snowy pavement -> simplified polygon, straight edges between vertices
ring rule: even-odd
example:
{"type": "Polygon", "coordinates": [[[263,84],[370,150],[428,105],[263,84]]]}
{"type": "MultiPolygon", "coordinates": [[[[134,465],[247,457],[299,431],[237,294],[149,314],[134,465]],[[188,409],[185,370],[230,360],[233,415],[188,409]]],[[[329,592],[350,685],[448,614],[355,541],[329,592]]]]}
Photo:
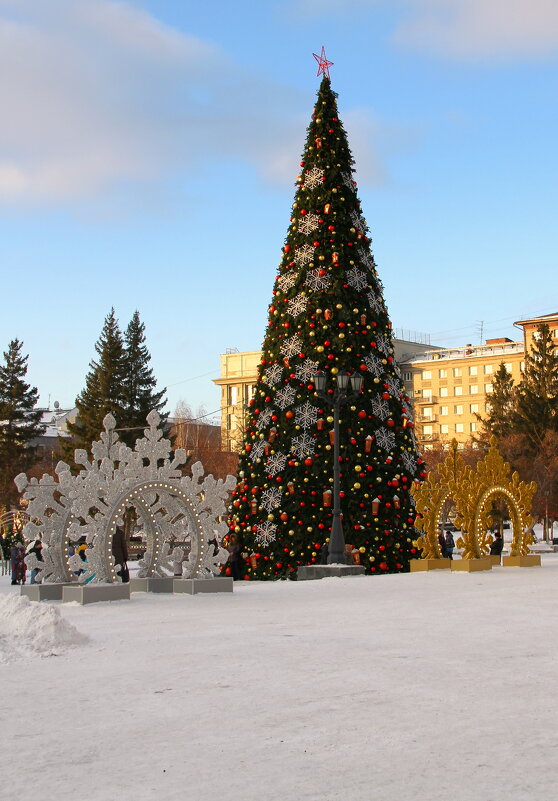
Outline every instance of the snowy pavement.
{"type": "Polygon", "coordinates": [[[542,554],[542,568],[502,569],[476,574],[436,572],[289,583],[238,583],[233,595],[173,596],[134,594],[132,600],[86,606],[20,602],[7,577],[0,578],[0,674],[2,690],[0,745],[4,766],[0,798],[9,800],[28,794],[53,801],[78,798],[82,801],[292,801],[550,801],[558,782],[558,717],[554,700],[558,660],[556,597],[558,590],[558,554],[542,554]]]}

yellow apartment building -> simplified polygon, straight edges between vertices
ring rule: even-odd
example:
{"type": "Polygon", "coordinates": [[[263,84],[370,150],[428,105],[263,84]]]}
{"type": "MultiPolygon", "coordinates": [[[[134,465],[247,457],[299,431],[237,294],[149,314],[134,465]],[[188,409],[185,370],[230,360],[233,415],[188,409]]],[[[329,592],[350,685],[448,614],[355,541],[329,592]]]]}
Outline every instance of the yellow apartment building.
{"type": "MultiPolygon", "coordinates": [[[[421,450],[431,449],[439,443],[445,445],[455,438],[462,449],[474,436],[480,426],[476,414],[485,415],[492,390],[492,378],[502,362],[517,385],[524,369],[525,353],[531,351],[538,327],[543,323],[547,323],[558,346],[558,313],[521,320],[513,324],[523,332],[521,341],[513,341],[507,338],[487,339],[483,345],[467,345],[455,348],[442,348],[402,339],[394,339],[394,354],[402,373],[407,394],[413,401],[417,439],[421,450]]],[[[214,382],[221,387],[221,417],[222,445],[224,450],[238,450],[241,443],[247,409],[256,384],[261,350],[245,352],[232,351],[221,355],[221,377],[214,382]]]]}
{"type": "MultiPolygon", "coordinates": [[[[221,388],[221,399],[220,403],[221,413],[222,446],[224,450],[238,450],[241,445],[248,405],[252,397],[258,374],[258,368],[261,358],[261,351],[238,352],[232,349],[220,356],[221,364],[220,378],[213,381],[221,388]]],[[[401,365],[417,354],[423,354],[437,348],[426,343],[394,338],[394,355],[397,362],[401,365]]]]}

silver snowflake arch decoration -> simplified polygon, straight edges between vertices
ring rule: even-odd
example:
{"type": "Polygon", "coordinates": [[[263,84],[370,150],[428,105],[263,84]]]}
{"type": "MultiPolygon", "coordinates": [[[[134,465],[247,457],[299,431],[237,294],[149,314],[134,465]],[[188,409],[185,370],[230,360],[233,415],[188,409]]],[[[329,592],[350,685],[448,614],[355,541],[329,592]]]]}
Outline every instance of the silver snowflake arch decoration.
{"type": "Polygon", "coordinates": [[[133,506],[147,540],[147,549],[137,576],[173,575],[170,547],[177,538],[190,543],[190,551],[183,565],[183,577],[208,577],[217,572],[229,555],[219,544],[227,529],[224,518],[230,493],[236,484],[234,476],[228,476],[226,481],[216,480],[210,475],[205,477],[201,462],[193,464],[191,476],[183,476],[178,468],[186,462],[186,452],[179,448],[171,459],[171,442],[163,438],[159,415],[153,410],[148,416],[143,438],[138,439],[133,450],[119,440],[114,417],[109,414],[104,418],[101,439],[91,445],[92,458],[83,450],[75,450],[74,461],[83,468],[77,476],[72,476],[68,465],[62,462],[56,467],[59,482],[31,479],[22,474],[15,480],[29,502],[30,515],[38,521],[25,535],[41,532],[48,547],[45,551],[45,579],[55,582],[75,580],[74,571],[83,570],[79,577],[80,582],[110,583],[119,582],[112,554],[112,541],[117,525],[122,523],[125,510],[133,506]],[[68,557],[70,543],[83,537],[87,540],[86,563],[78,556],[68,557]],[[53,565],[62,566],[57,570],[52,569],[53,565]]]}

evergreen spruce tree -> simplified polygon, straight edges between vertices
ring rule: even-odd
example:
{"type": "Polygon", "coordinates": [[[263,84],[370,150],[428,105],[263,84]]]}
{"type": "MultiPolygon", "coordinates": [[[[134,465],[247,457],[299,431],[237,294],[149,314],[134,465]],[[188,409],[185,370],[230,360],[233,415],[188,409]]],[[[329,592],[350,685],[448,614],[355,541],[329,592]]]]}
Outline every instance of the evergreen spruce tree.
{"type": "Polygon", "coordinates": [[[0,367],[0,492],[3,504],[8,508],[17,500],[18,494],[14,479],[18,473],[29,468],[34,459],[34,450],[30,445],[31,441],[42,434],[46,428],[40,423],[42,411],[35,409],[38,398],[38,390],[25,382],[28,366],[28,355],[23,356],[21,352],[23,343],[14,338],[9,344],[7,352],[4,352],[4,362],[0,367]]]}
{"type": "Polygon", "coordinates": [[[492,434],[500,440],[512,433],[514,425],[515,397],[515,391],[511,374],[506,369],[502,362],[493,378],[493,391],[487,399],[488,405],[486,417],[477,415],[477,419],[482,423],[483,431],[483,441],[487,443],[492,434]]]}
{"type": "Polygon", "coordinates": [[[124,426],[133,429],[128,432],[121,432],[121,438],[131,446],[139,436],[143,436],[142,427],[147,426],[146,419],[151,409],[161,413],[166,403],[164,396],[166,389],[156,393],[156,380],[149,365],[151,356],[145,343],[145,326],[140,319],[139,313],[136,309],[124,335],[125,347],[125,367],[123,387],[124,402],[123,411],[124,426]]]}
{"type": "Polygon", "coordinates": [[[125,425],[124,409],[126,401],[124,393],[124,386],[126,370],[126,355],[121,332],[113,308],[107,316],[99,339],[95,345],[95,349],[98,355],[98,362],[92,359],[84,390],[76,397],[77,417],[75,423],[68,423],[68,431],[72,437],[72,441],[63,441],[63,449],[66,457],[72,458],[74,449],[79,448],[89,449],[92,442],[98,438],[102,428],[102,421],[109,412],[115,417],[118,427],[125,425]]]}
{"type": "Polygon", "coordinates": [[[258,579],[296,578],[297,566],[320,562],[320,552],[330,533],[333,483],[332,412],[316,395],[313,378],[317,370],[326,372],[332,392],[339,371],[359,372],[364,378],[363,393],[340,410],[341,496],[345,542],[357,548],[361,563],[372,573],[409,571],[409,560],[417,554],[413,544],[414,509],[409,485],[424,477],[412,429],[411,409],[393,354],[392,331],[353,179],[353,162],[328,75],[324,74],[308,133],[289,227],[275,284],[259,372],[239,464],[239,480],[234,493],[230,525],[247,553],[245,576],[258,579]]]}
{"type": "Polygon", "coordinates": [[[526,354],[525,367],[522,378],[517,390],[516,407],[514,418],[515,428],[518,433],[526,435],[532,446],[537,447],[541,444],[547,431],[558,431],[558,354],[554,345],[549,326],[545,323],[540,326],[531,353],[526,354]]]}

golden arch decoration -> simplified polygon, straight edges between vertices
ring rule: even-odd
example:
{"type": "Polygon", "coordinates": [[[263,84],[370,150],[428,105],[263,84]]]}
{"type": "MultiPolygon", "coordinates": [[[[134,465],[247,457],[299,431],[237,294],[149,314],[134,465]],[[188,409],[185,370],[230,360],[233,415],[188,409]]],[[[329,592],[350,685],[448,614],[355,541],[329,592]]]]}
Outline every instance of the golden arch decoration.
{"type": "Polygon", "coordinates": [[[457,444],[454,439],[449,456],[435,470],[430,472],[426,481],[421,486],[413,485],[412,490],[418,515],[415,526],[422,533],[417,542],[417,546],[422,552],[422,559],[441,559],[442,555],[438,540],[438,533],[442,518],[443,512],[449,500],[453,500],[457,507],[457,496],[458,488],[468,479],[472,469],[466,465],[457,450],[457,444]]]}
{"type": "Polygon", "coordinates": [[[520,480],[516,471],[512,473],[510,465],[502,457],[497,447],[495,437],[491,437],[489,450],[484,459],[478,463],[475,471],[464,484],[456,520],[457,527],[461,528],[462,534],[457,544],[463,549],[462,558],[482,558],[489,553],[491,541],[489,530],[492,523],[489,501],[501,499],[507,504],[513,531],[510,556],[515,557],[526,556],[529,552],[529,546],[533,541],[531,530],[533,520],[530,512],[536,488],[534,481],[528,484],[520,480]]]}
{"type": "MultiPolygon", "coordinates": [[[[537,484],[522,482],[501,455],[497,447],[495,437],[491,437],[489,451],[473,470],[465,465],[457,450],[457,442],[452,440],[450,454],[430,475],[424,485],[412,487],[419,516],[415,525],[422,533],[416,544],[421,551],[421,560],[440,560],[439,564],[433,563],[432,567],[446,566],[438,542],[438,534],[444,505],[450,497],[454,501],[456,509],[455,526],[462,531],[456,545],[462,549],[462,560],[481,560],[489,554],[492,538],[490,531],[492,520],[490,501],[503,499],[508,507],[513,532],[509,559],[516,560],[529,555],[529,546],[533,541],[531,530],[533,520],[530,511],[537,484]]],[[[522,564],[518,560],[508,564],[522,564]]],[[[416,569],[425,569],[417,564],[416,569]]]]}

